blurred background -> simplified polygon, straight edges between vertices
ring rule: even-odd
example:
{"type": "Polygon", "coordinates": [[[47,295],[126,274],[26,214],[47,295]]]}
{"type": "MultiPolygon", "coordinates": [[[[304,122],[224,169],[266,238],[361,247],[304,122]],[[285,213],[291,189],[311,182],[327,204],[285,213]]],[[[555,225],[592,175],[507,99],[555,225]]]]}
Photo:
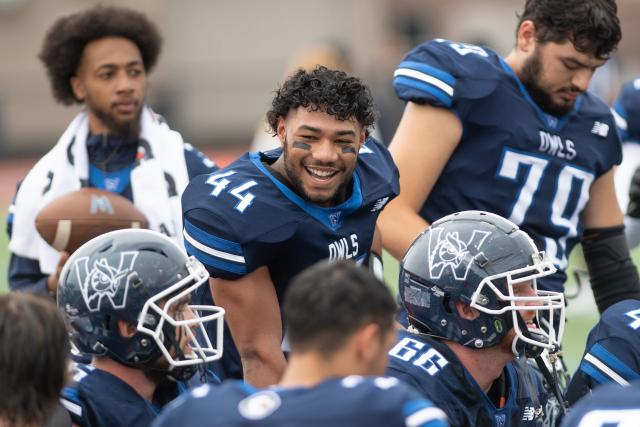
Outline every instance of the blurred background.
{"type": "MultiPolygon", "coordinates": [[[[430,38],[439,37],[487,46],[506,56],[513,44],[518,12],[525,2],[518,0],[334,0],[310,1],[288,0],[130,0],[126,1],[101,1],[105,4],[127,6],[144,12],[160,27],[165,43],[159,62],[150,78],[149,104],[189,141],[223,165],[248,148],[255,135],[262,133],[264,126],[263,118],[274,90],[295,64],[309,63],[313,49],[332,50],[344,68],[359,76],[371,87],[380,115],[377,132],[387,142],[391,139],[404,105],[396,99],[391,84],[393,70],[410,48],[430,38]]],[[[57,17],[80,10],[98,3],[92,0],[0,0],[0,212],[0,221],[4,227],[6,212],[17,183],[42,154],[54,145],[79,108],[57,105],[53,100],[44,69],[37,58],[46,31],[57,17]]],[[[622,82],[640,73],[640,25],[640,0],[617,0],[624,38],[616,54],[594,77],[593,89],[609,103],[614,99],[622,82]]],[[[567,339],[570,364],[579,358],[584,342],[584,334],[597,318],[591,296],[584,294],[572,304],[567,339]]],[[[7,238],[3,230],[0,234],[0,291],[6,290],[7,238]]],[[[391,286],[395,285],[397,268],[388,261],[387,276],[391,286]]],[[[573,254],[572,265],[580,265],[580,254],[573,254]]]]}

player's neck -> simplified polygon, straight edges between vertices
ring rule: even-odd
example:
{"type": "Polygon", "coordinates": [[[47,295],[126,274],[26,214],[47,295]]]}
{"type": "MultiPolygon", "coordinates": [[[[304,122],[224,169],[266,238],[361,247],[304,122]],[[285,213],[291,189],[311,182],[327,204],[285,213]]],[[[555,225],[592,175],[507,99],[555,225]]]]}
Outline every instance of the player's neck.
{"type": "Polygon", "coordinates": [[[520,54],[514,49],[504,58],[504,62],[513,70],[515,74],[519,77],[524,63],[524,58],[522,58],[520,54]]]}
{"type": "Polygon", "coordinates": [[[495,380],[500,377],[503,370],[509,361],[513,359],[513,355],[507,354],[501,351],[498,346],[484,349],[478,349],[466,347],[460,344],[450,341],[444,341],[456,355],[460,361],[474,379],[481,389],[487,392],[495,380]]]}
{"type": "Polygon", "coordinates": [[[313,387],[330,378],[341,377],[357,374],[349,360],[343,360],[341,362],[339,357],[332,357],[328,359],[326,357],[314,352],[308,352],[301,354],[291,353],[287,367],[279,384],[281,387],[313,387]]]}
{"type": "Polygon", "coordinates": [[[107,357],[97,357],[93,359],[92,365],[96,368],[107,372],[115,376],[130,386],[141,396],[146,400],[151,402],[157,385],[147,377],[142,370],[126,366],[115,361],[107,357]]]}

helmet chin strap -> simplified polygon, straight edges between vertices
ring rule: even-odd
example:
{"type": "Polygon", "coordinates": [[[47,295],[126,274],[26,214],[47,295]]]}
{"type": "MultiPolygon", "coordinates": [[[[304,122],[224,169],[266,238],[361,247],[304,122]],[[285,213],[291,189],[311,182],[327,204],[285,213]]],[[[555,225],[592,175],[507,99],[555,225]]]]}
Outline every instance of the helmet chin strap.
{"type": "MultiPolygon", "coordinates": [[[[527,365],[526,359],[534,359],[540,372],[543,376],[552,392],[560,404],[562,414],[564,414],[567,408],[566,403],[558,384],[556,371],[552,374],[542,358],[544,348],[524,341],[516,335],[512,344],[512,350],[523,363],[523,367],[527,365]]],[[[522,334],[527,338],[548,344],[548,338],[544,335],[536,332],[529,329],[519,313],[516,313],[517,322],[522,334]]],[[[527,381],[531,388],[531,382],[528,374],[527,381]]],[[[555,353],[559,350],[555,348],[549,353],[555,353]]]]}
{"type": "MultiPolygon", "coordinates": [[[[171,366],[168,370],[163,370],[167,376],[178,381],[186,381],[194,375],[198,369],[198,365],[188,365],[184,366],[171,366]]],[[[176,336],[175,331],[170,324],[165,324],[163,329],[164,329],[165,340],[169,340],[169,345],[167,349],[173,348],[176,353],[176,359],[181,360],[186,360],[185,355],[180,346],[179,341],[176,336]]]]}

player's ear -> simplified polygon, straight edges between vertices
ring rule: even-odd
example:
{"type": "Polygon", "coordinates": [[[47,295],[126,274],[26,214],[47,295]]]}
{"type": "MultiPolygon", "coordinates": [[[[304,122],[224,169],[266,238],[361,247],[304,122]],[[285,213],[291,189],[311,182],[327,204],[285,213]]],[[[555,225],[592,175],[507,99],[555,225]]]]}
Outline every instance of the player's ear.
{"type": "Polygon", "coordinates": [[[473,320],[479,317],[480,313],[479,311],[473,308],[468,304],[461,301],[455,301],[455,307],[459,316],[464,319],[469,320],[473,320]]]}
{"type": "Polygon", "coordinates": [[[80,79],[77,75],[75,75],[70,78],[70,85],[74,95],[76,99],[80,102],[84,102],[86,96],[86,92],[83,84],[80,79]]]}
{"type": "Polygon", "coordinates": [[[517,32],[517,39],[516,43],[518,50],[527,53],[532,52],[536,45],[536,28],[534,22],[530,20],[524,20],[520,25],[517,32]]]}
{"type": "Polygon", "coordinates": [[[277,132],[278,139],[279,137],[281,148],[282,146],[283,148],[286,137],[286,131],[285,120],[282,116],[278,118],[276,133],[277,132]]]}
{"type": "Polygon", "coordinates": [[[369,362],[377,357],[381,347],[380,343],[381,339],[381,331],[380,326],[374,323],[369,323],[355,332],[355,341],[358,358],[363,362],[363,366],[367,366],[369,362]]]}

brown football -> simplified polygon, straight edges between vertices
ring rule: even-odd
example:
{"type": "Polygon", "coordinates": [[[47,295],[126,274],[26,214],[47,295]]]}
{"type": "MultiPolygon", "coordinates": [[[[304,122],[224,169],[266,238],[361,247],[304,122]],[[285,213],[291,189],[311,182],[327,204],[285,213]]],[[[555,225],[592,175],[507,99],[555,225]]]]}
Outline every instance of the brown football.
{"type": "Polygon", "coordinates": [[[73,252],[84,243],[97,236],[113,230],[129,228],[148,228],[147,218],[126,198],[114,193],[93,188],[84,188],[54,199],[40,210],[36,217],[35,224],[37,230],[44,240],[59,251],[73,252]]]}

